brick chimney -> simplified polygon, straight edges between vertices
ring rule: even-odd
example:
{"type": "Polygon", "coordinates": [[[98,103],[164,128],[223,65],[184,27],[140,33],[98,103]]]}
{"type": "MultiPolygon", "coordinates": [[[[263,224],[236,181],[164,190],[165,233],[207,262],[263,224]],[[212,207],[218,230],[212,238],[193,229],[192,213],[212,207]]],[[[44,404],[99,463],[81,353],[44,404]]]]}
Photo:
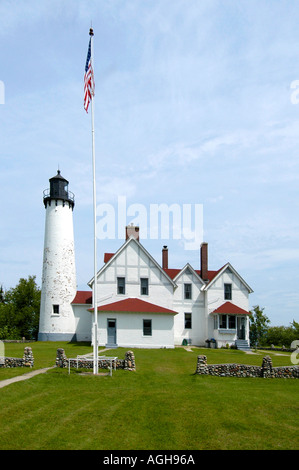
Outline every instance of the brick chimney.
{"type": "Polygon", "coordinates": [[[204,242],[201,245],[201,277],[204,281],[208,281],[208,243],[204,242]]]}
{"type": "Polygon", "coordinates": [[[163,246],[162,253],[162,268],[164,269],[168,269],[168,248],[167,246],[163,246]]]}
{"type": "Polygon", "coordinates": [[[139,240],[139,227],[135,226],[132,224],[128,226],[126,226],[126,240],[128,240],[132,235],[138,242],[139,240]]]}

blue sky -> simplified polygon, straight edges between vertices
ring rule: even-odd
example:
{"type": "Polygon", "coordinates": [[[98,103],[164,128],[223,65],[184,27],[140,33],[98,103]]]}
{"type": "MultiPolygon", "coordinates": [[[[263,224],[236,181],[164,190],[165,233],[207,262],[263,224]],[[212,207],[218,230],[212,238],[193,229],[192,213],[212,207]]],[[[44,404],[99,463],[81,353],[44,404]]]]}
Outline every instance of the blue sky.
{"type": "MultiPolygon", "coordinates": [[[[83,109],[83,77],[91,22],[94,29],[95,68],[95,135],[97,180],[97,202],[117,206],[118,196],[125,196],[128,204],[140,204],[147,208],[152,204],[203,204],[204,240],[209,243],[209,267],[216,270],[229,261],[253,289],[249,306],[259,304],[274,325],[287,325],[294,320],[299,321],[299,284],[298,279],[299,245],[298,194],[299,166],[299,105],[292,100],[291,82],[299,79],[299,10],[294,2],[269,1],[137,0],[58,1],[54,0],[0,1],[0,80],[5,88],[5,103],[0,105],[1,207],[0,230],[0,282],[7,289],[16,285],[20,277],[36,274],[39,286],[41,278],[45,212],[41,195],[59,166],[62,175],[70,181],[69,189],[75,193],[74,224],[78,289],[87,289],[87,283],[93,275],[92,171],[90,117],[83,109]]],[[[170,239],[144,240],[144,245],[160,263],[162,245],[169,246],[169,267],[178,268],[189,262],[195,269],[199,269],[199,250],[185,250],[181,241],[170,239]]],[[[98,240],[98,266],[102,265],[104,252],[115,252],[123,240],[98,240]]]]}

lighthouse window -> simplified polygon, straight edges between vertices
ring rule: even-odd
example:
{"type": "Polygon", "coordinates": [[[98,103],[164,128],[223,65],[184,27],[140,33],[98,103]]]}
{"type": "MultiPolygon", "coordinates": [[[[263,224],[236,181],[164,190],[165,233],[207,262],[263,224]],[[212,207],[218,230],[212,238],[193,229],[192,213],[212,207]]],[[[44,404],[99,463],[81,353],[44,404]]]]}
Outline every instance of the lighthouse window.
{"type": "Polygon", "coordinates": [[[57,304],[53,304],[53,314],[57,314],[58,316],[59,312],[59,305],[57,304]]]}

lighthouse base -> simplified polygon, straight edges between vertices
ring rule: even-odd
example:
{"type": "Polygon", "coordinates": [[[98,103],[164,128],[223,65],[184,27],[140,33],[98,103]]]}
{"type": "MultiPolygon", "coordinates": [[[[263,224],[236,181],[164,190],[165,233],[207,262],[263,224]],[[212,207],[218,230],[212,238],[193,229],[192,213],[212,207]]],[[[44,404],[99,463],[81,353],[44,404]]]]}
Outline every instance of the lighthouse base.
{"type": "Polygon", "coordinates": [[[60,341],[75,342],[77,341],[76,334],[72,333],[47,333],[39,332],[38,335],[38,341],[60,341]]]}

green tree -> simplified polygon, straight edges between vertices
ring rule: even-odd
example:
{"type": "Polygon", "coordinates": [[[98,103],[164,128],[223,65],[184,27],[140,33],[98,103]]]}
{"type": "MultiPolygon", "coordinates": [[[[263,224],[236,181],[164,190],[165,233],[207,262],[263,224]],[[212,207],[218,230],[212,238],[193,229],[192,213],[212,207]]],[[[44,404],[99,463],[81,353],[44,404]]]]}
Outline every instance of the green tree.
{"type": "Polygon", "coordinates": [[[291,324],[292,327],[294,331],[295,340],[299,340],[299,323],[294,320],[293,321],[291,324]]]}
{"type": "Polygon", "coordinates": [[[36,284],[36,276],[29,276],[28,279],[21,278],[17,286],[6,291],[3,295],[3,302],[0,303],[0,338],[4,339],[21,339],[22,337],[26,337],[26,339],[37,339],[39,321],[40,299],[40,290],[36,284]],[[4,338],[3,335],[7,335],[11,338],[4,338]]]}
{"type": "Polygon", "coordinates": [[[3,303],[4,301],[4,292],[2,284],[0,287],[0,303],[3,303]]]}
{"type": "Polygon", "coordinates": [[[292,342],[299,339],[299,324],[293,320],[289,327],[283,326],[278,326],[270,327],[267,332],[267,346],[272,344],[278,347],[282,347],[283,345],[289,348],[292,342]]]}
{"type": "Polygon", "coordinates": [[[251,311],[250,322],[250,341],[252,345],[258,344],[259,345],[265,345],[267,341],[267,332],[270,321],[267,316],[263,312],[265,309],[255,305],[251,311]]]}

